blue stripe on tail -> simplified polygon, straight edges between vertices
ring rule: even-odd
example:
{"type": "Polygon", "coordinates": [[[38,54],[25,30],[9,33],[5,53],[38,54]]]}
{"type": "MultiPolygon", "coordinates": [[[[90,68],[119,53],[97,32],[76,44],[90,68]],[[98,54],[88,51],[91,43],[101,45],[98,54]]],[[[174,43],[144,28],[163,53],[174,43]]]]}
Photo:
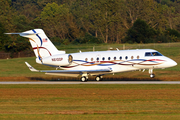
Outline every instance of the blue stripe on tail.
{"type": "MultiPolygon", "coordinates": [[[[40,48],[41,47],[43,42],[42,41],[41,37],[37,34],[36,35],[40,40],[41,44],[40,48]]],[[[35,33],[38,33],[33,29],[32,31],[35,33]]]]}

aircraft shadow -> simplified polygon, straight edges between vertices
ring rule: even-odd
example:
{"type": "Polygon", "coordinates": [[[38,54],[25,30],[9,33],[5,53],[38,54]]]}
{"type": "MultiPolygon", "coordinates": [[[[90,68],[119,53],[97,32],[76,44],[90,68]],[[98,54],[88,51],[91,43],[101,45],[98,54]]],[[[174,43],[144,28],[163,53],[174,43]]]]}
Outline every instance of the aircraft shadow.
{"type": "MultiPolygon", "coordinates": [[[[66,82],[70,81],[68,82],[75,81],[81,81],[80,78],[76,78],[62,77],[58,77],[60,78],[56,77],[52,78],[44,77],[45,78],[41,77],[26,77],[30,80],[35,81],[52,81],[56,82],[55,81],[59,82],[63,81],[61,82],[66,82]]],[[[162,80],[155,78],[129,78],[125,77],[119,78],[121,77],[117,78],[119,77],[104,77],[102,81],[162,81],[162,80]]],[[[94,77],[91,77],[87,80],[90,81],[96,81],[94,77]]]]}

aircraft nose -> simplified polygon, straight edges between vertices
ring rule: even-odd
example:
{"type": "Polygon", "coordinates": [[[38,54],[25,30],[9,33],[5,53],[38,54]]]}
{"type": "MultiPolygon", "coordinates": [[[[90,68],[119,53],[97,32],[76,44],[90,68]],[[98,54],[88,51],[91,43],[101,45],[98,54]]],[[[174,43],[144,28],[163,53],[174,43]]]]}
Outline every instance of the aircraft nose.
{"type": "Polygon", "coordinates": [[[173,60],[169,60],[169,62],[168,63],[170,67],[176,66],[178,64],[173,60]]]}

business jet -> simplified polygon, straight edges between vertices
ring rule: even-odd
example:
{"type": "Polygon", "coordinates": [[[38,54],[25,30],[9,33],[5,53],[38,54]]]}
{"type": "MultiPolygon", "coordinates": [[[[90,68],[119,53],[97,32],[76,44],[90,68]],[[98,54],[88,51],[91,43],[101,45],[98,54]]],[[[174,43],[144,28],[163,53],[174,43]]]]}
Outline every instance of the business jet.
{"type": "Polygon", "coordinates": [[[177,65],[177,63],[171,59],[163,55],[157,51],[152,49],[147,49],[125,50],[119,50],[103,51],[87,52],[83,52],[66,54],[66,52],[57,49],[46,35],[42,29],[35,29],[20,33],[5,33],[8,34],[18,34],[23,37],[29,38],[30,43],[34,51],[36,58],[36,63],[38,63],[44,65],[51,66],[57,68],[54,70],[37,70],[31,66],[31,65],[26,62],[25,63],[29,68],[31,71],[36,72],[45,72],[45,74],[51,75],[55,75],[72,77],[76,77],[80,76],[81,77],[81,81],[84,82],[88,80],[88,76],[96,76],[95,80],[99,81],[103,79],[103,75],[124,72],[140,70],[145,71],[143,70],[148,69],[151,78],[154,78],[155,76],[153,72],[154,69],[162,69],[172,67],[177,65]]]}

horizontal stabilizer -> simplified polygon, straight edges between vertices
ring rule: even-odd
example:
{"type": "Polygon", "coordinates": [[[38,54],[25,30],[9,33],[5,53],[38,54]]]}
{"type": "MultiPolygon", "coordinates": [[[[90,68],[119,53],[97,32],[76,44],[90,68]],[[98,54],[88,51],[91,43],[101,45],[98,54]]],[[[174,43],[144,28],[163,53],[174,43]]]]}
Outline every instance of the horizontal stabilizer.
{"type": "Polygon", "coordinates": [[[4,33],[7,34],[19,34],[21,36],[34,35],[39,34],[40,33],[4,33]]]}
{"type": "Polygon", "coordinates": [[[36,72],[40,72],[40,71],[35,69],[27,62],[25,62],[25,63],[31,71],[36,72]]]}

